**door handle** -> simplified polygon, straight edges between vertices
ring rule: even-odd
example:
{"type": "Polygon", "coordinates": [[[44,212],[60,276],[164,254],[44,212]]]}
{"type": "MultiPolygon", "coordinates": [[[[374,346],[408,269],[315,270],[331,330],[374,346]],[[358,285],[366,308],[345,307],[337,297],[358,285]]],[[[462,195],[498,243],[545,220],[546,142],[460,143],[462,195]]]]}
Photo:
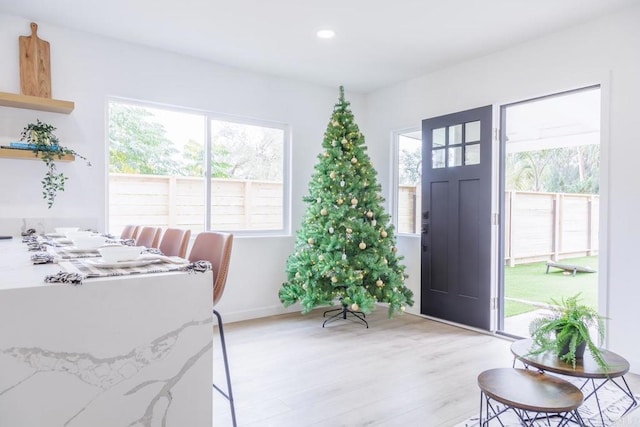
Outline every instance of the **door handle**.
{"type": "Polygon", "coordinates": [[[429,225],[427,224],[423,224],[422,227],[422,233],[424,234],[428,234],[429,232],[429,225]]]}

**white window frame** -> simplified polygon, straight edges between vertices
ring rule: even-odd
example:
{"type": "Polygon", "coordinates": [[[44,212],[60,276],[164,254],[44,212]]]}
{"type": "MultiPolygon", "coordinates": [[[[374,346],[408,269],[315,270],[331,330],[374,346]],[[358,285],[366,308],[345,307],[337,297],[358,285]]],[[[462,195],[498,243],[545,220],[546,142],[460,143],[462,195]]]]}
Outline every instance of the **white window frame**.
{"type": "Polygon", "coordinates": [[[286,123],[226,114],[189,108],[119,97],[107,97],[105,108],[105,159],[107,166],[105,170],[106,177],[105,194],[105,201],[107,229],[109,229],[109,202],[109,170],[108,163],[110,158],[109,149],[109,104],[114,103],[127,104],[144,108],[161,109],[174,112],[201,115],[205,121],[204,135],[206,171],[205,184],[205,217],[203,222],[205,230],[211,230],[211,180],[206,178],[211,176],[211,164],[209,156],[211,155],[211,121],[216,120],[279,129],[283,131],[283,141],[282,214],[282,225],[281,229],[261,230],[220,230],[232,233],[237,236],[257,237],[264,236],[291,236],[291,153],[291,126],[286,123]]]}

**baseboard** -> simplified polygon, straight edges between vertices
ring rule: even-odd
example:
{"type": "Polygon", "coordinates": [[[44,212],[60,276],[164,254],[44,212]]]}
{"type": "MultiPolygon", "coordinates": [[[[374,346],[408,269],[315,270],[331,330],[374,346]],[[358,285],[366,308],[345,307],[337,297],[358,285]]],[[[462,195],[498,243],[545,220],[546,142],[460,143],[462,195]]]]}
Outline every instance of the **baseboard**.
{"type": "Polygon", "coordinates": [[[223,316],[225,324],[230,323],[256,319],[301,311],[299,310],[301,309],[294,307],[285,308],[279,304],[275,306],[263,307],[255,309],[229,312],[220,312],[223,316]]]}
{"type": "MultiPolygon", "coordinates": [[[[300,312],[301,308],[299,304],[295,304],[285,309],[282,305],[278,305],[240,311],[222,311],[221,314],[223,315],[225,324],[230,323],[256,319],[284,314],[300,312]]],[[[388,305],[383,303],[376,303],[376,310],[388,310],[388,305]]],[[[418,313],[407,310],[403,315],[412,315],[422,317],[426,317],[418,313]]],[[[328,306],[326,307],[318,307],[318,309],[329,309],[333,307],[328,306]]],[[[439,319],[431,319],[435,321],[439,319]]],[[[398,313],[397,315],[402,315],[398,313]]]]}

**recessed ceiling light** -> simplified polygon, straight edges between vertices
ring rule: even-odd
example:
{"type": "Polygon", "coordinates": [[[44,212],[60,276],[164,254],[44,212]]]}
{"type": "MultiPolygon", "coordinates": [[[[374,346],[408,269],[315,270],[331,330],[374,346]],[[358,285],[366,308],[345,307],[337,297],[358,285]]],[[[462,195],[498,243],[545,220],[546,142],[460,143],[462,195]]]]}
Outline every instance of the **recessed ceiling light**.
{"type": "Polygon", "coordinates": [[[318,31],[317,32],[317,37],[319,38],[326,39],[330,39],[334,37],[335,37],[335,33],[333,30],[327,29],[323,29],[318,31]]]}

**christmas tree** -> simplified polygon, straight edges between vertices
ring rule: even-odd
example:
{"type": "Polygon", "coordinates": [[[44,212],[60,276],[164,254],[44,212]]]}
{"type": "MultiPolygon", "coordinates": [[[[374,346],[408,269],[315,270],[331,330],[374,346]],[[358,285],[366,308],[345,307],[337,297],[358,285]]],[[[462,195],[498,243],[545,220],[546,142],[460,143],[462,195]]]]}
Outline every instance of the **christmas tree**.
{"type": "Polygon", "coordinates": [[[398,255],[393,226],[382,205],[381,187],[376,178],[377,174],[366,151],[364,138],[355,121],[349,102],[345,101],[343,87],[340,87],[340,96],[324,135],[323,148],[309,186],[309,195],[302,200],[309,205],[301,228],[297,233],[295,252],[289,256],[286,269],[288,280],[279,291],[280,300],[286,307],[300,301],[303,314],[318,306],[333,305],[337,299],[345,310],[369,314],[377,302],[389,303],[389,318],[397,311],[403,311],[407,305],[413,305],[413,292],[405,286],[405,266],[401,264],[402,257],[398,255]]]}

